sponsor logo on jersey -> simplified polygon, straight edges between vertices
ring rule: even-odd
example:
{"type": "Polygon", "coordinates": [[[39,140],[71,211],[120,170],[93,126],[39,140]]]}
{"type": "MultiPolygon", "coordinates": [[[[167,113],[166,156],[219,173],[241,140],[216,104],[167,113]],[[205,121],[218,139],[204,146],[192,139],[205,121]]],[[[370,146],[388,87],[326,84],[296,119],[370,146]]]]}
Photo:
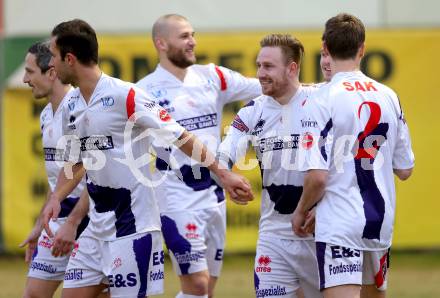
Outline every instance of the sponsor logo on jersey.
{"type": "Polygon", "coordinates": [[[152,110],[156,107],[156,104],[153,102],[146,102],[144,105],[147,109],[151,111],[152,110]]]}
{"type": "Polygon", "coordinates": [[[100,99],[102,103],[103,106],[105,107],[109,107],[114,105],[115,101],[112,97],[104,97],[100,99]]]}
{"type": "Polygon", "coordinates": [[[110,275],[106,276],[108,277],[109,285],[111,287],[119,288],[126,287],[133,287],[137,285],[137,277],[136,273],[129,273],[125,276],[122,274],[110,275]]]}
{"type": "Polygon", "coordinates": [[[122,266],[122,261],[120,257],[117,257],[113,262],[113,269],[120,268],[118,267],[122,266]]]}
{"type": "Polygon", "coordinates": [[[210,127],[214,127],[218,125],[217,117],[217,113],[213,113],[213,114],[204,115],[191,118],[189,118],[176,121],[188,131],[196,130],[210,127]]]}
{"type": "Polygon", "coordinates": [[[158,115],[160,119],[161,120],[165,122],[169,121],[170,119],[171,121],[171,117],[166,110],[162,108],[162,109],[159,110],[158,115]]]}
{"type": "Polygon", "coordinates": [[[255,269],[256,272],[271,272],[271,266],[270,268],[271,259],[269,256],[265,255],[261,255],[258,259],[257,261],[258,263],[257,267],[255,269]]]}
{"type": "Polygon", "coordinates": [[[53,244],[51,240],[48,236],[44,235],[43,234],[43,238],[40,242],[39,240],[38,246],[39,246],[50,249],[52,248],[53,244]]]}
{"type": "Polygon", "coordinates": [[[287,295],[286,289],[285,285],[284,287],[282,287],[278,285],[276,286],[272,286],[269,288],[261,288],[263,289],[256,288],[256,297],[259,298],[277,296],[282,296],[287,295]]]}
{"type": "Polygon", "coordinates": [[[264,125],[266,121],[263,119],[259,119],[257,123],[251,133],[253,135],[257,136],[262,132],[263,128],[264,125]]]}
{"type": "Polygon", "coordinates": [[[303,136],[301,142],[302,147],[307,150],[311,148],[313,145],[313,143],[314,139],[312,134],[308,132],[306,132],[303,136]]]}
{"type": "Polygon", "coordinates": [[[43,271],[45,272],[52,273],[52,274],[57,272],[57,268],[50,264],[42,263],[33,261],[30,266],[30,269],[33,270],[43,271]]]}
{"type": "Polygon", "coordinates": [[[168,92],[164,89],[150,89],[150,94],[155,98],[159,98],[164,97],[167,93],[168,92]]]}
{"type": "Polygon", "coordinates": [[[185,227],[187,231],[187,233],[185,235],[186,238],[191,239],[197,239],[199,238],[199,234],[196,232],[197,228],[196,224],[192,223],[188,223],[185,227]]]}
{"type": "Polygon", "coordinates": [[[291,134],[293,135],[283,137],[277,136],[259,139],[259,149],[260,153],[265,153],[263,152],[271,151],[287,149],[297,149],[300,136],[299,134],[291,134]]]}
{"type": "Polygon", "coordinates": [[[64,161],[64,151],[63,149],[51,148],[43,148],[44,150],[45,161],[64,161]]]}
{"type": "Polygon", "coordinates": [[[64,276],[64,280],[82,280],[83,278],[83,269],[70,269],[66,271],[64,276]]]}
{"type": "Polygon", "coordinates": [[[360,250],[349,248],[338,246],[331,246],[330,249],[331,247],[332,258],[334,259],[343,258],[347,258],[360,257],[360,250]]]}
{"type": "Polygon", "coordinates": [[[73,111],[75,108],[75,102],[70,102],[69,101],[68,106],[69,111],[73,111]]]}
{"type": "Polygon", "coordinates": [[[233,127],[242,132],[248,132],[249,130],[249,129],[239,116],[240,115],[236,115],[232,123],[232,127],[233,127]]]}
{"type": "Polygon", "coordinates": [[[309,119],[305,120],[307,119],[300,119],[302,128],[313,128],[317,127],[318,124],[317,121],[309,119]]]}
{"type": "Polygon", "coordinates": [[[75,242],[74,246],[71,253],[71,257],[75,257],[79,249],[79,243],[75,242]]]}
{"type": "Polygon", "coordinates": [[[192,262],[198,262],[199,260],[200,259],[204,257],[204,252],[198,251],[200,252],[186,252],[182,254],[176,253],[174,254],[176,259],[179,264],[184,264],[192,262]]]}
{"type": "Polygon", "coordinates": [[[80,139],[81,145],[81,151],[102,150],[106,150],[113,149],[114,147],[113,141],[111,136],[88,136],[90,137],[85,137],[80,139]]]}
{"type": "Polygon", "coordinates": [[[155,272],[151,271],[150,272],[150,278],[149,276],[150,281],[153,281],[160,280],[164,279],[164,273],[163,271],[159,269],[159,270],[155,272]]]}
{"type": "Polygon", "coordinates": [[[341,263],[338,265],[333,265],[331,264],[328,266],[330,275],[336,275],[345,273],[349,273],[352,274],[358,272],[362,272],[362,263],[358,261],[357,260],[356,264],[345,264],[341,263]]]}

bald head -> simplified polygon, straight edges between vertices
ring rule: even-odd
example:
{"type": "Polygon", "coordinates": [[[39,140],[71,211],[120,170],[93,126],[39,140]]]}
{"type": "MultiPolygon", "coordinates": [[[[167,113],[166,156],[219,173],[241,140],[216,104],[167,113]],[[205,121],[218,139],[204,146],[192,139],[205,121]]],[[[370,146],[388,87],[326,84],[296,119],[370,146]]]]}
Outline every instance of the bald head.
{"type": "Polygon", "coordinates": [[[156,21],[153,26],[152,30],[152,34],[153,42],[156,38],[161,37],[167,37],[170,31],[171,26],[170,25],[175,22],[182,22],[180,21],[188,22],[187,18],[183,16],[176,14],[168,14],[163,16],[162,16],[158,19],[156,21]]]}

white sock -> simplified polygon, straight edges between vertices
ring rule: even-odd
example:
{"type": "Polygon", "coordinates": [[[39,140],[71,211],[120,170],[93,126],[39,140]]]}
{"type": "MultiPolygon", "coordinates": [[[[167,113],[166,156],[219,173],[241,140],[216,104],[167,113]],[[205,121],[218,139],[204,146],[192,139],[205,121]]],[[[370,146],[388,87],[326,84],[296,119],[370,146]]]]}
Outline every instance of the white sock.
{"type": "Polygon", "coordinates": [[[181,292],[179,292],[176,296],[175,298],[208,298],[208,297],[207,293],[206,295],[199,296],[195,295],[185,294],[181,292]]]}

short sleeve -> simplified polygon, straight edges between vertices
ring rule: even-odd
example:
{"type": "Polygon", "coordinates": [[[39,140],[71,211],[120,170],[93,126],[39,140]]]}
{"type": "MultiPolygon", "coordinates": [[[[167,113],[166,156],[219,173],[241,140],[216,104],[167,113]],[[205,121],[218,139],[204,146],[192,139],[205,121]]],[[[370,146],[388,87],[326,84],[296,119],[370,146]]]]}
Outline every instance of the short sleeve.
{"type": "Polygon", "coordinates": [[[134,123],[135,126],[145,129],[148,129],[148,133],[152,135],[154,138],[158,138],[164,141],[168,144],[172,144],[174,142],[181,136],[185,129],[176,122],[165,109],[148,97],[145,92],[134,86],[129,89],[126,99],[126,106],[127,118],[134,123]]]}
{"type": "Polygon", "coordinates": [[[398,120],[397,135],[396,143],[392,161],[393,169],[409,169],[414,167],[414,162],[415,160],[413,150],[412,152],[411,140],[407,123],[404,116],[403,112],[402,110],[398,120]]]}
{"type": "Polygon", "coordinates": [[[224,165],[230,168],[241,158],[245,156],[250,138],[250,127],[254,127],[251,124],[251,117],[254,113],[254,101],[250,101],[245,107],[241,108],[235,117],[231,124],[226,136],[220,145],[217,152],[217,156],[220,162],[224,165]]]}
{"type": "Polygon", "coordinates": [[[302,120],[300,156],[300,170],[305,171],[313,169],[329,170],[331,153],[333,145],[333,123],[329,107],[324,97],[325,93],[323,92],[316,92],[304,105],[305,118],[302,120]]]}
{"type": "Polygon", "coordinates": [[[244,76],[237,72],[221,66],[212,65],[214,68],[215,75],[214,75],[217,79],[219,86],[220,94],[220,98],[223,104],[241,100],[248,101],[257,97],[261,95],[261,86],[259,82],[256,78],[249,78],[244,76]]]}

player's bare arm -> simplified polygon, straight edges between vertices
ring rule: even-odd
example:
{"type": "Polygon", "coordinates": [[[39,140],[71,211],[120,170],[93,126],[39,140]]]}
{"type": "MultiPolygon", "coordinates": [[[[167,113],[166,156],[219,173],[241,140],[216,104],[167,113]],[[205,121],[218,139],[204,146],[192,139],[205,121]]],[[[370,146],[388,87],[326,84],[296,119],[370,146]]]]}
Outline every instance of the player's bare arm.
{"type": "Polygon", "coordinates": [[[55,236],[53,243],[52,253],[55,257],[67,255],[72,251],[72,248],[75,242],[76,234],[79,226],[84,217],[86,216],[89,210],[89,198],[88,193],[86,187],[82,193],[80,199],[72,211],[67,218],[65,223],[60,227],[55,236]]]}
{"type": "Polygon", "coordinates": [[[393,169],[394,174],[401,180],[404,181],[408,179],[411,175],[413,170],[413,168],[409,168],[411,169],[393,169]]]}
{"type": "Polygon", "coordinates": [[[202,143],[193,135],[186,131],[185,131],[174,144],[179,147],[182,152],[200,162],[210,170],[215,175],[219,178],[222,185],[230,195],[232,200],[237,201],[241,201],[245,203],[248,201],[253,200],[253,196],[250,184],[248,180],[240,175],[236,174],[221,166],[215,159],[214,155],[208,150],[206,146],[202,143]]]}
{"type": "Polygon", "coordinates": [[[40,213],[37,219],[33,228],[26,239],[19,245],[19,247],[23,247],[28,246],[26,247],[25,258],[25,262],[29,263],[31,260],[35,250],[37,246],[38,239],[43,229],[43,212],[46,205],[52,193],[50,187],[48,187],[48,191],[46,196],[46,200],[42,207],[41,208],[40,213]]]}
{"type": "Polygon", "coordinates": [[[72,166],[66,163],[60,171],[55,189],[51,195],[43,211],[43,224],[44,228],[49,236],[53,238],[53,234],[49,227],[49,221],[52,217],[55,221],[56,220],[61,209],[60,205],[61,201],[65,199],[81,181],[85,173],[85,170],[82,163],[78,163],[72,166]],[[72,170],[72,177],[70,180],[66,175],[65,168],[69,166],[72,170]]]}
{"type": "Polygon", "coordinates": [[[328,172],[325,170],[309,170],[306,175],[304,181],[303,194],[302,192],[301,198],[293,214],[292,219],[292,226],[293,230],[298,236],[303,237],[307,236],[308,234],[305,228],[306,219],[310,209],[321,199],[324,193],[325,188],[327,180],[328,172]]]}

